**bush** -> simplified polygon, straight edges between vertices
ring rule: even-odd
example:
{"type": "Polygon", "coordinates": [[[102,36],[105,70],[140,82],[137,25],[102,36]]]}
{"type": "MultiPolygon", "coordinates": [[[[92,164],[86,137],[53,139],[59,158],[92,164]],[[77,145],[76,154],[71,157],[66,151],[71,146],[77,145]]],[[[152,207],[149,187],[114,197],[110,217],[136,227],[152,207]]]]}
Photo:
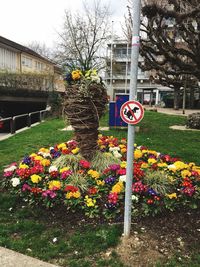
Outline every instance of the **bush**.
{"type": "Polygon", "coordinates": [[[200,112],[195,113],[191,114],[187,117],[187,119],[186,124],[187,128],[198,129],[200,129],[200,112]]]}

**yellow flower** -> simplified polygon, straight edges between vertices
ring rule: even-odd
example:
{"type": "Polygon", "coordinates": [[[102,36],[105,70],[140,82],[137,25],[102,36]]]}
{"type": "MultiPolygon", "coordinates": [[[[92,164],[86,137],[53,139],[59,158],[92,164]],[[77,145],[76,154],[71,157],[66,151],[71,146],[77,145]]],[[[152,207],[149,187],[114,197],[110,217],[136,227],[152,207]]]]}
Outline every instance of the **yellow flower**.
{"type": "Polygon", "coordinates": [[[82,194],[78,191],[77,191],[73,193],[73,197],[75,198],[79,198],[81,195],[82,194]]]}
{"type": "Polygon", "coordinates": [[[38,175],[34,174],[32,176],[31,174],[31,178],[30,176],[32,183],[39,183],[42,179],[42,177],[38,175]]]}
{"type": "Polygon", "coordinates": [[[38,155],[34,157],[35,162],[36,161],[40,161],[44,159],[43,158],[42,156],[38,156],[38,155]]]}
{"type": "Polygon", "coordinates": [[[126,161],[122,161],[120,164],[121,169],[122,168],[126,168],[127,164],[127,162],[126,161]]]}
{"type": "Polygon", "coordinates": [[[60,169],[60,173],[64,173],[62,172],[67,171],[71,168],[68,167],[64,167],[60,169]]]}
{"type": "Polygon", "coordinates": [[[166,167],[169,166],[165,163],[158,163],[157,166],[163,168],[161,167],[166,167]]]}
{"type": "Polygon", "coordinates": [[[174,165],[176,170],[178,170],[187,169],[188,167],[188,165],[183,162],[179,161],[177,161],[172,165],[174,165]]]}
{"type": "Polygon", "coordinates": [[[151,165],[157,162],[157,160],[153,158],[149,158],[148,161],[149,164],[151,165]]]}
{"type": "Polygon", "coordinates": [[[182,178],[189,177],[191,176],[191,172],[187,170],[183,170],[182,172],[181,170],[181,174],[182,178]]]}
{"type": "Polygon", "coordinates": [[[42,165],[45,166],[50,166],[50,162],[51,164],[50,160],[46,159],[43,159],[41,162],[42,165]]]}
{"type": "Polygon", "coordinates": [[[177,198],[177,194],[175,193],[171,193],[173,194],[166,194],[166,196],[170,199],[177,198]]]}
{"type": "Polygon", "coordinates": [[[88,173],[92,178],[97,179],[101,176],[100,175],[98,172],[91,169],[88,171],[88,173]]]}
{"type": "Polygon", "coordinates": [[[105,149],[107,147],[105,145],[101,145],[100,148],[101,149],[105,149]]]}
{"type": "Polygon", "coordinates": [[[123,182],[119,181],[119,182],[115,184],[112,188],[111,192],[114,193],[115,192],[116,193],[120,193],[124,188],[123,182]]]}
{"type": "Polygon", "coordinates": [[[30,157],[34,157],[38,155],[36,153],[32,153],[30,156],[30,157]]]}
{"type": "Polygon", "coordinates": [[[93,201],[93,199],[88,197],[88,195],[86,195],[84,200],[87,206],[90,207],[94,207],[96,203],[96,202],[95,198],[93,201]]]}
{"type": "Polygon", "coordinates": [[[82,74],[83,73],[79,70],[75,70],[73,71],[72,72],[72,79],[75,80],[79,80],[81,78],[82,74]]]}
{"type": "Polygon", "coordinates": [[[44,148],[40,148],[39,151],[39,152],[48,153],[49,153],[49,149],[44,148]]]}
{"type": "Polygon", "coordinates": [[[29,168],[29,166],[25,164],[20,163],[19,168],[21,169],[25,169],[29,168]]]}
{"type": "Polygon", "coordinates": [[[79,198],[81,195],[79,191],[75,191],[77,192],[67,192],[66,196],[65,194],[66,199],[75,198],[79,198]]]}
{"type": "Polygon", "coordinates": [[[73,193],[71,192],[67,192],[66,196],[65,194],[66,199],[70,199],[73,195],[73,193]]]}
{"type": "Polygon", "coordinates": [[[57,145],[58,149],[64,150],[62,149],[66,149],[66,144],[64,143],[59,144],[58,147],[57,145]]]}
{"type": "Polygon", "coordinates": [[[146,163],[142,163],[141,168],[145,169],[149,167],[150,166],[146,163]]]}
{"type": "Polygon", "coordinates": [[[122,148],[121,151],[121,153],[126,153],[127,149],[126,148],[122,148]]]}
{"type": "Polygon", "coordinates": [[[156,156],[156,158],[158,153],[157,152],[152,150],[148,150],[148,153],[156,156]]]}
{"type": "Polygon", "coordinates": [[[57,180],[53,180],[49,182],[49,189],[52,190],[56,188],[56,189],[60,189],[62,184],[61,183],[61,182],[57,180]]]}
{"type": "Polygon", "coordinates": [[[142,150],[136,149],[134,152],[134,159],[136,160],[142,157],[143,155],[144,154],[140,151],[142,150]]]}
{"type": "Polygon", "coordinates": [[[96,184],[99,186],[104,186],[105,185],[105,181],[97,180],[96,179],[96,184]]]}
{"type": "Polygon", "coordinates": [[[79,152],[79,148],[78,147],[76,148],[71,151],[73,154],[77,154],[79,152]]]}

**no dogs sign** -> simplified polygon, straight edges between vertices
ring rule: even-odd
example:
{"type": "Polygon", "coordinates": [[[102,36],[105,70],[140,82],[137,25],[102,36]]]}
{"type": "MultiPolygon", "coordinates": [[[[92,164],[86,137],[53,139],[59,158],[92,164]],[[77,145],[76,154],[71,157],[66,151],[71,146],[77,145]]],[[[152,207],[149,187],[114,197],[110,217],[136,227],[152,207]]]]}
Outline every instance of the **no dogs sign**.
{"type": "Polygon", "coordinates": [[[120,115],[123,121],[129,124],[130,124],[134,125],[139,123],[143,118],[144,114],[144,110],[142,106],[139,102],[135,101],[131,100],[133,101],[128,101],[123,104],[120,110],[120,115]]]}

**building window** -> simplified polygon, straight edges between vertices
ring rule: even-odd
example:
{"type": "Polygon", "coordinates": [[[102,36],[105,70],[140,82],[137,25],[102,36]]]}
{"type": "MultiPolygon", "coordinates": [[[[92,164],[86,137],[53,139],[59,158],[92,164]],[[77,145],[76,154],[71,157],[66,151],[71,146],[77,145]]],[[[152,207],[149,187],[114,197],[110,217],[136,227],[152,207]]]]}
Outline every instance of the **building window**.
{"type": "Polygon", "coordinates": [[[35,64],[35,69],[41,71],[44,69],[44,64],[38,61],[36,61],[35,64]]]}
{"type": "Polygon", "coordinates": [[[29,67],[27,68],[32,68],[32,59],[28,57],[24,56],[22,56],[22,66],[29,67]]]}

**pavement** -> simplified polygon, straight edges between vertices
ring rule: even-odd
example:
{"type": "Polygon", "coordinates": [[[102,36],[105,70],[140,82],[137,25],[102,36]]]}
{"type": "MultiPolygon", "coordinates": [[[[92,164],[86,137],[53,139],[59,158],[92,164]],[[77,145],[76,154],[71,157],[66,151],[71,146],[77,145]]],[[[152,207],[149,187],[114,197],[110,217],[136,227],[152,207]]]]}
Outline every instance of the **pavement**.
{"type": "Polygon", "coordinates": [[[200,109],[186,109],[183,111],[182,109],[176,110],[175,110],[172,108],[163,108],[157,107],[151,106],[153,107],[147,106],[145,105],[144,107],[146,110],[155,111],[162,113],[168,114],[171,115],[176,115],[187,116],[193,113],[200,112],[200,109]]]}
{"type": "Polygon", "coordinates": [[[50,264],[34,258],[22,254],[8,249],[6,248],[0,247],[0,266],[3,267],[59,267],[56,265],[50,264]]]}

